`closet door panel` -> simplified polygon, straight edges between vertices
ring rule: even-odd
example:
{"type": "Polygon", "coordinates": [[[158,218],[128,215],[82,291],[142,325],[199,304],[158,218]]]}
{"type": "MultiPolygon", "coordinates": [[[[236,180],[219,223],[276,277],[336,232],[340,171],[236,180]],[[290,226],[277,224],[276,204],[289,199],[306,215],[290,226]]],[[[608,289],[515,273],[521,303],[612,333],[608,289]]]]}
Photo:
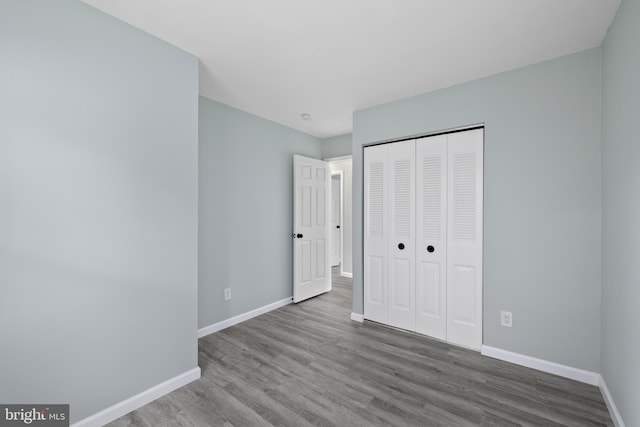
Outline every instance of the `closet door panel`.
{"type": "Polygon", "coordinates": [[[364,150],[364,318],[382,323],[388,323],[388,240],[389,229],[388,198],[388,183],[387,146],[381,144],[380,146],[368,147],[364,150]]]}
{"type": "Polygon", "coordinates": [[[388,204],[389,208],[390,234],[388,243],[390,272],[389,277],[389,324],[396,327],[415,331],[415,140],[388,144],[389,184],[389,195],[388,204]]]}
{"type": "Polygon", "coordinates": [[[449,134],[448,139],[448,202],[447,235],[448,241],[447,264],[447,340],[452,343],[478,350],[482,343],[482,287],[483,205],[483,129],[449,134]]]}
{"type": "Polygon", "coordinates": [[[420,139],[416,141],[416,244],[416,332],[428,335],[446,341],[447,311],[446,303],[447,299],[447,241],[446,237],[447,209],[447,135],[438,136],[420,139]]]}

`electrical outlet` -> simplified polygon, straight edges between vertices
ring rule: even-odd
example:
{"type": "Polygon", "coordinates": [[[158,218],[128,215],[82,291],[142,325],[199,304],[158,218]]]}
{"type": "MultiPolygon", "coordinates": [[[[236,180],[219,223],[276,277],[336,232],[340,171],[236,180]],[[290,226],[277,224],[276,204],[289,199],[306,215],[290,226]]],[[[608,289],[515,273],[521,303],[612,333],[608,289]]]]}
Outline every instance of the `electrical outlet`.
{"type": "Polygon", "coordinates": [[[512,312],[508,311],[501,311],[501,326],[510,327],[512,327],[512,312]]]}
{"type": "Polygon", "coordinates": [[[231,298],[231,288],[226,288],[224,291],[224,297],[225,301],[230,300],[231,298]]]}

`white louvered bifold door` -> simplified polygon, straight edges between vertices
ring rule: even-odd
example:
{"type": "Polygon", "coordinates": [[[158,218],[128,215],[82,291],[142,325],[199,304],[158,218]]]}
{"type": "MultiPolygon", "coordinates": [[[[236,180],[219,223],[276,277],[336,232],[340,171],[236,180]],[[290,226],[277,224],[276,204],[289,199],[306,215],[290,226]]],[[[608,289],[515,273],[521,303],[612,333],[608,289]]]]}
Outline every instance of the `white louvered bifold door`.
{"type": "Polygon", "coordinates": [[[469,348],[479,350],[482,343],[483,147],[483,128],[364,148],[364,318],[427,335],[469,348]]]}
{"type": "Polygon", "coordinates": [[[443,340],[447,339],[447,312],[446,308],[447,278],[447,243],[446,234],[447,214],[447,134],[421,139],[416,141],[416,250],[416,332],[443,340]]]}
{"type": "Polygon", "coordinates": [[[483,129],[448,134],[448,181],[447,272],[447,341],[473,349],[479,350],[482,343],[482,290],[483,204],[483,129]]]}
{"type": "Polygon", "coordinates": [[[366,319],[382,323],[388,323],[388,263],[387,259],[388,225],[387,201],[388,195],[388,177],[387,157],[388,149],[386,144],[372,147],[367,147],[364,151],[364,232],[364,315],[366,319]]]}
{"type": "Polygon", "coordinates": [[[389,197],[388,201],[390,226],[390,234],[388,244],[389,276],[389,313],[388,324],[395,327],[411,330],[415,330],[415,141],[411,140],[396,143],[388,144],[389,186],[389,197]]]}

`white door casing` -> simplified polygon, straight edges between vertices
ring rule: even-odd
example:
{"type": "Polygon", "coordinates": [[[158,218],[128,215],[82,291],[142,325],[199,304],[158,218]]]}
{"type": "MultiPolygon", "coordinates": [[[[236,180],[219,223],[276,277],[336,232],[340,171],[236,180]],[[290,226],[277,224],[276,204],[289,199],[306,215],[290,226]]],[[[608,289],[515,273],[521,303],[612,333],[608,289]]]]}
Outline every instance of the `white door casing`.
{"type": "Polygon", "coordinates": [[[416,331],[445,341],[447,337],[447,294],[447,228],[447,134],[416,140],[416,206],[417,212],[416,219],[416,331]]]}
{"type": "Polygon", "coordinates": [[[452,343],[479,350],[482,342],[483,272],[483,143],[484,129],[477,129],[469,131],[448,134],[448,214],[447,229],[448,241],[447,264],[447,340],[452,343]]]}
{"type": "Polygon", "coordinates": [[[341,175],[337,174],[333,174],[331,177],[331,236],[330,266],[337,266],[341,261],[341,199],[341,175]]]}
{"type": "Polygon", "coordinates": [[[294,252],[293,256],[294,270],[293,297],[294,302],[299,302],[331,290],[331,278],[329,260],[330,220],[330,172],[328,164],[320,160],[294,155],[294,217],[293,230],[294,252]]]}

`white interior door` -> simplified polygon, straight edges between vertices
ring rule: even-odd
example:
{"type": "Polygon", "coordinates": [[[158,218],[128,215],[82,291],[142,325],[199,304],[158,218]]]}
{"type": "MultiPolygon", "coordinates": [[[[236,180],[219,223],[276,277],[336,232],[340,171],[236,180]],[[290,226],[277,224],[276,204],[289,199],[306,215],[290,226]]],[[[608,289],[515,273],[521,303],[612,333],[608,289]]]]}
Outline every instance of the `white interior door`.
{"type": "Polygon", "coordinates": [[[329,260],[330,220],[330,172],[328,164],[320,160],[294,155],[294,219],[293,230],[294,252],[294,273],[293,298],[294,302],[299,302],[331,290],[331,280],[329,260]]]}
{"type": "Polygon", "coordinates": [[[447,295],[447,338],[449,342],[474,349],[480,349],[482,342],[482,310],[483,298],[482,291],[483,203],[483,129],[448,134],[448,210],[447,295]]]}
{"type": "Polygon", "coordinates": [[[340,175],[331,175],[331,241],[330,262],[331,266],[336,266],[340,264],[341,260],[341,226],[340,222],[341,218],[341,179],[340,175]]]}
{"type": "Polygon", "coordinates": [[[390,228],[391,232],[388,243],[389,277],[389,316],[388,323],[392,326],[415,331],[415,141],[411,140],[396,143],[388,144],[388,151],[389,177],[390,185],[388,191],[389,196],[387,204],[389,209],[390,228]]]}
{"type": "Polygon", "coordinates": [[[416,189],[416,207],[417,211],[416,226],[416,332],[428,335],[443,340],[447,340],[447,241],[446,236],[447,212],[447,134],[416,140],[416,168],[417,172],[416,189]]]}
{"type": "Polygon", "coordinates": [[[388,311],[387,304],[388,296],[387,235],[389,218],[386,212],[388,192],[387,145],[368,147],[364,150],[364,249],[363,254],[364,268],[364,318],[382,323],[388,323],[388,311]]]}

